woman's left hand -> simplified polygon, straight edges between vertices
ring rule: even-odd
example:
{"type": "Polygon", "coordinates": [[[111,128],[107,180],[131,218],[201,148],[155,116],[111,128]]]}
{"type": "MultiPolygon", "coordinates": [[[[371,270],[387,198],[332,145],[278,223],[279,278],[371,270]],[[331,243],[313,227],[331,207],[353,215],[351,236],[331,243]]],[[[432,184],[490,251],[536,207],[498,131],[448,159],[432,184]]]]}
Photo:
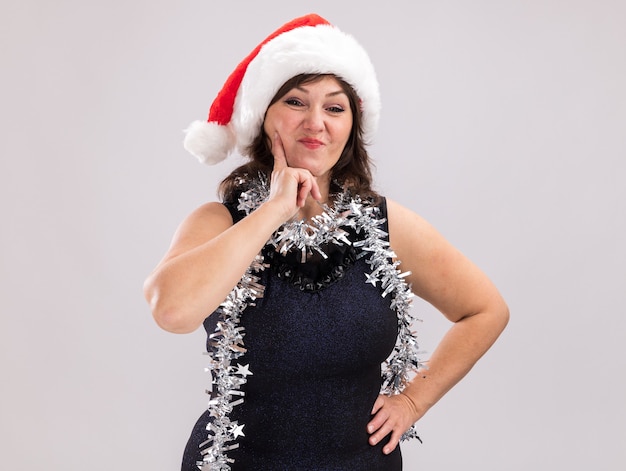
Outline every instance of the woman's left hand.
{"type": "Polygon", "coordinates": [[[369,442],[372,445],[376,445],[387,436],[391,433],[388,443],[383,447],[383,454],[389,454],[396,448],[402,436],[421,416],[412,400],[407,396],[403,394],[398,394],[393,396],[379,395],[372,410],[373,419],[367,424],[367,430],[370,435],[369,442]]]}

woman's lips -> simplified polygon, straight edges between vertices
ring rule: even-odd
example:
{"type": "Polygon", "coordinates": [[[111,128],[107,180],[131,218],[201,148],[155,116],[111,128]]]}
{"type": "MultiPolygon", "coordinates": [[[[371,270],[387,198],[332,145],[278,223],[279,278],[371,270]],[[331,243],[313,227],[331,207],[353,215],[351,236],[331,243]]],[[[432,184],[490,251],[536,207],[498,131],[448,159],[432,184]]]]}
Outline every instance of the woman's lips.
{"type": "Polygon", "coordinates": [[[307,148],[310,149],[317,149],[323,146],[324,144],[323,142],[316,139],[304,138],[297,141],[299,142],[307,148]]]}

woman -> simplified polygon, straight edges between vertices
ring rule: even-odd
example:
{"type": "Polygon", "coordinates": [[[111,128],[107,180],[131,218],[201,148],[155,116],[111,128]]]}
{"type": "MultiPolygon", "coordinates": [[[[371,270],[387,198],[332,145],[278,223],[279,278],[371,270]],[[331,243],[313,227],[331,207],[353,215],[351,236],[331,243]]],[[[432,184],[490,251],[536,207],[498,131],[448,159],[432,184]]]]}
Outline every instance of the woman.
{"type": "Polygon", "coordinates": [[[207,331],[213,381],[210,404],[195,426],[185,452],[182,469],[327,470],[401,470],[400,439],[415,437],[413,426],[468,371],[496,339],[507,323],[509,310],[489,279],[419,216],[372,190],[370,166],[364,143],[376,127],[380,105],[375,74],[366,54],[355,40],[314,14],[291,21],[269,36],[237,67],[213,103],[207,123],[195,123],[187,133],[186,148],[204,161],[219,161],[237,146],[251,160],[228,176],[220,187],[224,203],[209,203],[196,210],[181,225],[167,254],[145,283],[145,292],[158,325],[171,332],[191,332],[203,324],[207,331]],[[415,339],[410,330],[410,298],[413,293],[433,304],[454,324],[424,367],[417,358],[415,339]]]}

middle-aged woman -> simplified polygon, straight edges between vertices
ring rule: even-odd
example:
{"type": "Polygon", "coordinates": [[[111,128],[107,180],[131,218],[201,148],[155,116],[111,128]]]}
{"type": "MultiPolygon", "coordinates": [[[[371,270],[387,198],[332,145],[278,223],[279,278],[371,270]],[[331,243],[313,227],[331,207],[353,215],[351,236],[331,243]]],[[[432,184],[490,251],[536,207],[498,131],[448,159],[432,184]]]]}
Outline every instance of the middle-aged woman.
{"type": "Polygon", "coordinates": [[[220,186],[223,203],[208,203],[195,210],[181,225],[168,252],[145,283],[145,292],[159,326],[176,333],[192,332],[204,323],[214,384],[208,408],[195,425],[184,454],[182,470],[401,470],[400,439],[415,436],[414,424],[465,375],[494,342],[508,321],[508,308],[495,287],[483,273],[416,213],[374,192],[365,141],[375,129],[379,108],[378,87],[370,61],[356,41],[314,14],[289,22],[271,35],[237,67],[214,102],[207,122],[192,125],[185,146],[202,160],[219,160],[237,146],[250,160],[230,174],[220,186]],[[417,357],[409,300],[414,293],[432,304],[454,323],[431,356],[424,364],[417,357]]]}

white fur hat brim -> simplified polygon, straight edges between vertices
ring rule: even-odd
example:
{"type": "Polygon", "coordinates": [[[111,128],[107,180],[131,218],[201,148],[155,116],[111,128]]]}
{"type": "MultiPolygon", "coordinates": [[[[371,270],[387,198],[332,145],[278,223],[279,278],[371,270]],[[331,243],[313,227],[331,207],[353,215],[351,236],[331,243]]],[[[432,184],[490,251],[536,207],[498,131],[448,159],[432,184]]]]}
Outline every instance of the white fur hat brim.
{"type": "Polygon", "coordinates": [[[363,133],[366,140],[371,139],[377,128],[380,112],[380,100],[378,84],[373,66],[366,52],[353,37],[330,25],[321,25],[314,27],[302,27],[280,35],[262,47],[255,59],[250,62],[236,97],[234,111],[231,123],[235,135],[238,150],[243,153],[258,134],[269,104],[279,89],[286,81],[299,74],[334,74],[351,85],[361,100],[363,119],[363,133]]]}

